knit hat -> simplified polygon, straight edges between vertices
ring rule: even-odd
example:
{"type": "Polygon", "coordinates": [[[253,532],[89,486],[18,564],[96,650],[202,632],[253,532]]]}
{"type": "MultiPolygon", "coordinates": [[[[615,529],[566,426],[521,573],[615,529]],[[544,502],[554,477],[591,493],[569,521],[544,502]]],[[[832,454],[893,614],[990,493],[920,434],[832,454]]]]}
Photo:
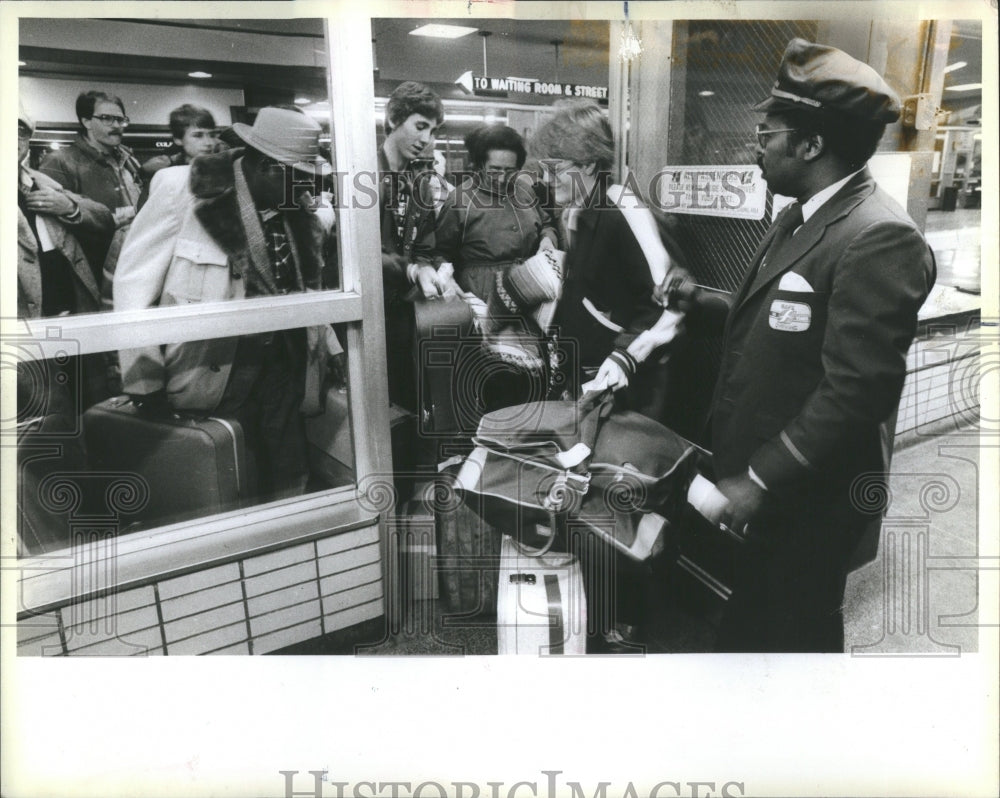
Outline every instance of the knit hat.
{"type": "Polygon", "coordinates": [[[527,314],[544,302],[558,299],[561,293],[562,281],[562,270],[565,253],[559,250],[542,249],[523,262],[514,264],[505,271],[497,272],[495,289],[488,301],[489,319],[496,319],[506,316],[527,314]]]}

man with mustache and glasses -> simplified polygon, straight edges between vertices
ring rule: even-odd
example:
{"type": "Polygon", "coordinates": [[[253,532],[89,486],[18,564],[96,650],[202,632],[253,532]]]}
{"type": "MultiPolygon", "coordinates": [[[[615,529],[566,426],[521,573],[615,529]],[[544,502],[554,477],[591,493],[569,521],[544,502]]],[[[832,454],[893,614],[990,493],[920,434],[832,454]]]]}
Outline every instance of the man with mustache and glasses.
{"type": "Polygon", "coordinates": [[[135,215],[135,208],[142,188],[141,167],[129,148],[122,144],[123,133],[129,122],[122,99],[99,91],[87,91],[78,96],[75,108],[81,131],[69,146],[53,151],[40,164],[39,170],[51,177],[68,190],[101,203],[113,213],[115,226],[82,224],[78,230],[77,235],[99,285],[106,257],[116,228],[127,226],[135,215]]]}

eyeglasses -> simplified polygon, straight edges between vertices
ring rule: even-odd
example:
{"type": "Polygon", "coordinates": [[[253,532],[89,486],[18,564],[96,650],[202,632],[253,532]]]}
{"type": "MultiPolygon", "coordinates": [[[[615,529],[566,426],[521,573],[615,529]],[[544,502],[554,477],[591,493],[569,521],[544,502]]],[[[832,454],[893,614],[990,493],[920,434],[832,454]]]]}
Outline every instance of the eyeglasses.
{"type": "Polygon", "coordinates": [[[761,148],[766,147],[766,137],[774,134],[797,131],[797,128],[769,129],[758,123],[755,128],[755,135],[758,143],[761,148]]]}
{"type": "Polygon", "coordinates": [[[94,115],[90,118],[96,119],[107,125],[118,125],[124,128],[128,126],[130,121],[128,117],[104,114],[94,115]]]}

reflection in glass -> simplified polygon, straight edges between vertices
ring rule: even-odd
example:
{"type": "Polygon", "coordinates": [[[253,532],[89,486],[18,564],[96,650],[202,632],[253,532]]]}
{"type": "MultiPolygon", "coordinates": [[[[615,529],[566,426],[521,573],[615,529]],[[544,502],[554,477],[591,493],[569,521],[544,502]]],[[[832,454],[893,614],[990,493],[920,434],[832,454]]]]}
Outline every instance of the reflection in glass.
{"type": "MultiPolygon", "coordinates": [[[[29,131],[18,159],[60,191],[73,192],[75,205],[62,202],[37,209],[70,221],[68,234],[78,240],[92,271],[80,292],[86,302],[61,303],[57,312],[85,313],[111,309],[119,254],[132,234],[133,220],[148,204],[151,186],[173,167],[188,166],[199,158],[239,154],[251,144],[234,131],[253,128],[262,109],[277,107],[297,114],[317,127],[316,151],[329,163],[335,162],[330,140],[326,38],[322,19],[272,20],[55,19],[27,18],[18,22],[24,65],[20,72],[20,107],[29,131]],[[177,75],[190,73],[190,63],[208,53],[221,54],[226,67],[201,74],[197,84],[177,75]],[[130,124],[105,135],[103,117],[126,115],[130,124]],[[104,59],[112,54],[121,74],[109,75],[104,59]],[[105,158],[114,168],[91,168],[93,158],[105,158]],[[81,98],[91,97],[81,115],[81,98]]],[[[332,179],[323,171],[310,185],[311,204],[299,185],[291,198],[308,205],[327,231],[327,257],[323,258],[321,279],[308,288],[336,289],[342,284],[336,255],[336,221],[332,179]]],[[[206,162],[200,174],[216,174],[206,162]]],[[[265,153],[281,161],[282,151],[265,153]]],[[[295,134],[285,125],[286,139],[295,134]]],[[[54,308],[54,292],[46,302],[54,308]]]]}
{"type": "Polygon", "coordinates": [[[245,508],[270,501],[354,484],[354,448],[349,424],[346,355],[340,343],[345,331],[327,325],[224,339],[236,345],[231,387],[218,407],[210,411],[185,410],[118,395],[90,404],[81,383],[86,358],[103,358],[102,354],[20,362],[17,366],[18,406],[18,533],[20,554],[28,555],[68,548],[82,523],[112,524],[119,534],[245,508]],[[304,348],[299,359],[290,353],[295,342],[304,348]]]}

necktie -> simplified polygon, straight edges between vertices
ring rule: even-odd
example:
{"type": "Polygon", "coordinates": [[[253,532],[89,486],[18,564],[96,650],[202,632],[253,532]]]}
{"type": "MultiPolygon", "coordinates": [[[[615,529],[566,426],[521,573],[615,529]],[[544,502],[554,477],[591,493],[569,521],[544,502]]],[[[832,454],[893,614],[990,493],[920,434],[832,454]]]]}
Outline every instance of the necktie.
{"type": "Polygon", "coordinates": [[[753,282],[753,288],[756,288],[763,279],[767,279],[768,265],[773,262],[776,254],[787,242],[798,227],[803,224],[802,205],[796,201],[785,210],[776,223],[777,228],[759,267],[753,282]]]}
{"type": "Polygon", "coordinates": [[[286,293],[296,289],[291,250],[285,230],[283,222],[280,214],[276,214],[268,219],[264,223],[269,255],[272,262],[275,285],[279,293],[286,293]]]}

